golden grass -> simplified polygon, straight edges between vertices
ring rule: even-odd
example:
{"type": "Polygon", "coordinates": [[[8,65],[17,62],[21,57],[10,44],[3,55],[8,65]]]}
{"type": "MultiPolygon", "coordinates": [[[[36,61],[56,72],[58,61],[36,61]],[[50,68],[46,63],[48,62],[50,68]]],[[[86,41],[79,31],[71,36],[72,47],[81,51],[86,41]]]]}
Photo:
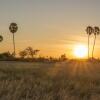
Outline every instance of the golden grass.
{"type": "Polygon", "coordinates": [[[95,62],[91,63],[86,61],[68,61],[70,62],[56,63],[36,63],[16,62],[0,62],[0,100],[100,100],[100,63],[95,62]]]}

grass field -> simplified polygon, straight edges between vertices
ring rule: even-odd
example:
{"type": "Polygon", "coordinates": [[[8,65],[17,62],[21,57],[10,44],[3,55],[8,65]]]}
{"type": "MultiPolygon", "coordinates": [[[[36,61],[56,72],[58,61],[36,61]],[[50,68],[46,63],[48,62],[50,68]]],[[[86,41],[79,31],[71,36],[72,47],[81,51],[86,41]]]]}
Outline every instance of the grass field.
{"type": "Polygon", "coordinates": [[[0,62],[0,100],[100,100],[100,64],[99,62],[95,62],[77,61],[71,61],[59,63],[37,63],[17,62],[6,62],[2,61],[4,62],[0,62]]]}

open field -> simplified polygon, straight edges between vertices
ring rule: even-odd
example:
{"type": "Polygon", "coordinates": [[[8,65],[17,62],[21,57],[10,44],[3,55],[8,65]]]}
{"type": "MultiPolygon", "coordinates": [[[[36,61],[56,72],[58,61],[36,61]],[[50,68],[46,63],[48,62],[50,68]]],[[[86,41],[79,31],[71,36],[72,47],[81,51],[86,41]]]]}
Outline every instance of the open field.
{"type": "Polygon", "coordinates": [[[70,62],[54,63],[37,63],[17,62],[0,62],[0,100],[100,100],[100,64],[99,62],[95,62],[77,61],[68,61],[70,62]]]}

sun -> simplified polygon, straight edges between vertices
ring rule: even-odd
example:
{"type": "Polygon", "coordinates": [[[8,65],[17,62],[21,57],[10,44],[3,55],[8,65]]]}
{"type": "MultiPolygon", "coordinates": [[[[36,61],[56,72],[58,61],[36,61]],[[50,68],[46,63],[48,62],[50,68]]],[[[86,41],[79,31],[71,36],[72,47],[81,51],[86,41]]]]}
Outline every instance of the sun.
{"type": "Polygon", "coordinates": [[[80,44],[82,45],[77,45],[74,47],[74,51],[72,52],[74,52],[74,56],[77,58],[83,58],[87,57],[88,51],[88,50],[87,46],[80,44]]]}

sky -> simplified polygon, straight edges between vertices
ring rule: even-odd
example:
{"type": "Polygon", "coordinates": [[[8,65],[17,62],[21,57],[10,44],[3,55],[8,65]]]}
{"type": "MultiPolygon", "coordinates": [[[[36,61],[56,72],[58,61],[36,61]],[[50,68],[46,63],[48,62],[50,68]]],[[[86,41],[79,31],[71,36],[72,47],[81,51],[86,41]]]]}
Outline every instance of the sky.
{"type": "MultiPolygon", "coordinates": [[[[0,45],[0,52],[8,51],[12,52],[13,50],[12,39],[12,35],[9,31],[9,26],[11,22],[15,22],[18,24],[18,28],[19,28],[17,33],[15,33],[16,47],[16,51],[18,52],[24,49],[29,46],[31,46],[35,49],[39,49],[40,51],[39,55],[44,56],[50,56],[59,57],[60,55],[65,53],[67,57],[73,57],[73,53],[72,55],[74,45],[80,44],[84,44],[87,45],[87,35],[85,31],[85,30],[88,25],[95,26],[100,26],[100,12],[99,14],[100,8],[100,0],[0,0],[0,35],[4,36],[4,40],[0,45]]],[[[100,36],[97,37],[97,38],[95,50],[95,54],[93,54],[97,57],[100,57],[100,53],[98,53],[100,49],[99,45],[100,43],[99,38],[100,40],[100,36]]],[[[93,38],[93,34],[90,38],[91,45],[90,45],[92,48],[93,38]]]]}

